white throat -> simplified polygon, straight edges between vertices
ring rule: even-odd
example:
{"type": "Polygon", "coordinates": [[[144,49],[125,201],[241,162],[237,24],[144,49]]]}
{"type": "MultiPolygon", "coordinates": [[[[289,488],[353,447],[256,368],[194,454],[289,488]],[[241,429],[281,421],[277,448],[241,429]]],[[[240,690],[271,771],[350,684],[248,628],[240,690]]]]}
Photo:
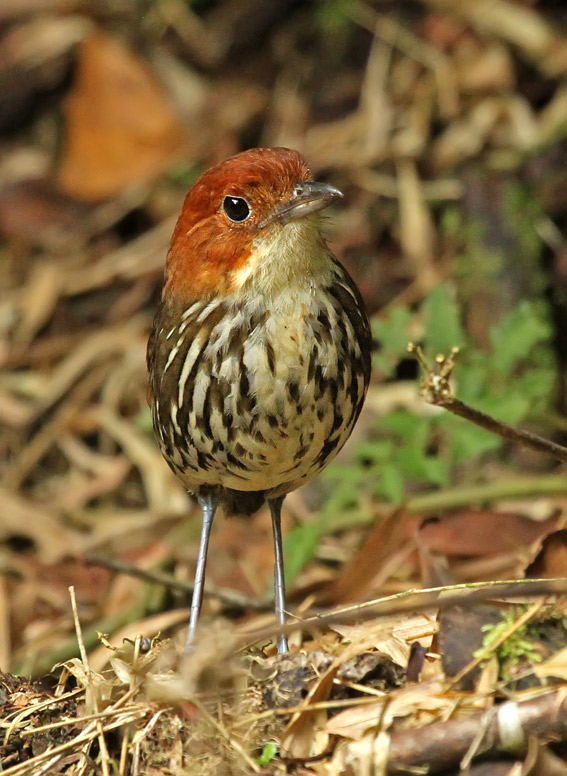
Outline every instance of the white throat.
{"type": "Polygon", "coordinates": [[[306,290],[331,281],[333,265],[328,247],[321,233],[318,213],[284,224],[277,223],[264,230],[261,236],[254,241],[251,254],[245,266],[236,271],[233,276],[235,292],[253,290],[254,294],[260,294],[266,299],[273,299],[286,291],[291,294],[298,290],[306,290]]]}

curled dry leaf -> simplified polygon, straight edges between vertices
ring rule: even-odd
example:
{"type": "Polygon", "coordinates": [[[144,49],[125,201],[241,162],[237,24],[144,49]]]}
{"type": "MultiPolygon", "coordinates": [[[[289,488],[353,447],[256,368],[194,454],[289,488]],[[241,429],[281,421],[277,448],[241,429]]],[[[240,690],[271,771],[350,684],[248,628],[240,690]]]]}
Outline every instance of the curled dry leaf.
{"type": "Polygon", "coordinates": [[[397,617],[383,617],[377,620],[370,620],[353,626],[337,623],[332,626],[334,630],[340,633],[345,642],[349,644],[348,655],[343,655],[343,659],[350,658],[370,650],[375,650],[384,656],[389,658],[399,666],[407,665],[410,652],[409,639],[432,637],[436,624],[420,615],[401,621],[397,617]]]}
{"type": "Polygon", "coordinates": [[[525,573],[527,577],[536,578],[563,578],[567,577],[567,529],[560,529],[550,533],[538,542],[535,556],[526,569],[525,573]]]}
{"type": "Polygon", "coordinates": [[[419,530],[419,539],[430,551],[450,556],[473,557],[485,557],[489,555],[501,553],[523,553],[528,545],[549,532],[557,525],[557,517],[551,517],[544,521],[538,522],[522,514],[501,510],[475,509],[472,508],[449,514],[438,520],[425,520],[419,530]]]}
{"type": "Polygon", "coordinates": [[[567,648],[564,648],[542,663],[534,665],[533,668],[534,674],[541,679],[546,679],[552,677],[562,679],[567,682],[567,648]]]}
{"type": "Polygon", "coordinates": [[[389,728],[395,718],[412,715],[421,716],[423,723],[450,711],[454,706],[454,699],[444,694],[444,687],[442,683],[437,681],[423,683],[418,685],[412,684],[400,690],[396,690],[372,704],[356,705],[332,717],[326,724],[325,728],[328,733],[355,740],[361,739],[369,730],[384,729],[389,728]]]}
{"type": "Polygon", "coordinates": [[[316,757],[325,751],[329,742],[329,735],[325,728],[327,720],[327,711],[323,709],[309,709],[310,704],[320,703],[329,699],[335,678],[342,660],[335,660],[331,665],[316,681],[309,691],[304,702],[305,709],[294,714],[283,736],[281,752],[283,756],[291,758],[299,758],[316,757]]]}
{"type": "Polygon", "coordinates": [[[66,138],[64,154],[57,178],[62,191],[81,200],[96,201],[117,194],[125,187],[147,183],[164,171],[181,152],[186,141],[182,127],[160,87],[144,63],[116,39],[106,34],[99,33],[84,41],[80,50],[76,83],[66,105],[66,138]]]}

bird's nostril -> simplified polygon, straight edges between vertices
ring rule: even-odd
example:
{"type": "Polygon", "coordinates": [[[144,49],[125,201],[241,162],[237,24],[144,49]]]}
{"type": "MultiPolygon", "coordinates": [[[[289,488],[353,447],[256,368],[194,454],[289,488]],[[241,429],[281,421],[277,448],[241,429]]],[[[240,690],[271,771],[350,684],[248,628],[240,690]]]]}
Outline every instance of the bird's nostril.
{"type": "Polygon", "coordinates": [[[303,186],[301,184],[297,184],[294,189],[294,194],[296,197],[301,195],[303,194],[305,190],[303,186]]]}

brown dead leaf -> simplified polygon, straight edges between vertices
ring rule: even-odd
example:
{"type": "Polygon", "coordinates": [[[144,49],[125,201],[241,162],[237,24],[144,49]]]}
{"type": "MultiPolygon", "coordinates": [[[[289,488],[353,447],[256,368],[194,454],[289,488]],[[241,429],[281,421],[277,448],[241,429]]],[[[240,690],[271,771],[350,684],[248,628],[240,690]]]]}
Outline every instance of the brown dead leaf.
{"type": "Polygon", "coordinates": [[[114,413],[107,407],[100,406],[92,410],[91,415],[122,448],[126,456],[132,464],[136,466],[141,475],[149,505],[154,514],[167,514],[179,510],[183,510],[187,503],[185,491],[181,488],[177,487],[169,469],[164,465],[159,451],[151,441],[141,432],[114,413]]]}
{"type": "Polygon", "coordinates": [[[537,61],[549,55],[556,41],[556,33],[548,22],[533,9],[509,0],[476,0],[475,4],[462,0],[428,0],[428,5],[442,11],[446,10],[459,19],[469,24],[482,36],[492,34],[516,46],[528,57],[537,61]]]}
{"type": "MultiPolygon", "coordinates": [[[[501,607],[478,604],[474,606],[455,606],[439,611],[439,632],[436,637],[439,651],[442,657],[442,663],[445,674],[449,677],[453,677],[460,673],[474,658],[477,651],[483,646],[486,635],[487,626],[492,627],[502,621],[503,615],[501,607]]],[[[474,689],[481,674],[481,665],[466,674],[459,684],[461,690],[469,692],[474,689]]]]}
{"type": "Polygon", "coordinates": [[[416,543],[418,551],[420,574],[422,585],[427,588],[431,587],[448,585],[454,583],[455,579],[451,569],[449,568],[447,558],[443,555],[432,552],[426,544],[421,539],[420,528],[416,528],[416,543]]]}
{"type": "Polygon", "coordinates": [[[460,21],[452,15],[441,13],[429,13],[421,23],[421,27],[423,38],[433,46],[443,51],[458,50],[464,39],[467,43],[471,38],[471,32],[466,27],[464,23],[460,21]]]}
{"type": "Polygon", "coordinates": [[[131,470],[131,463],[125,456],[115,456],[112,460],[112,466],[94,475],[76,471],[69,475],[61,485],[60,489],[50,503],[50,507],[71,514],[84,507],[90,502],[104,495],[114,493],[124,481],[131,470]]]}
{"type": "Polygon", "coordinates": [[[80,200],[95,201],[117,194],[126,186],[146,183],[160,174],[180,152],[186,141],[183,129],[159,86],[143,62],[114,37],[99,33],[85,41],[81,46],[75,85],[66,105],[66,141],[64,154],[57,176],[60,189],[80,200]]]}
{"type": "Polygon", "coordinates": [[[62,283],[62,276],[58,262],[45,260],[43,262],[34,264],[28,278],[21,302],[22,316],[14,333],[14,341],[20,345],[27,344],[32,341],[34,336],[50,317],[57,304],[62,283]]]}
{"type": "Polygon", "coordinates": [[[433,259],[436,252],[436,236],[430,211],[424,199],[422,182],[419,177],[416,164],[412,161],[405,159],[399,162],[397,168],[397,176],[399,191],[400,225],[400,237],[403,251],[415,274],[416,280],[426,292],[439,282],[438,271],[435,266],[433,259]]]}
{"type": "Polygon", "coordinates": [[[561,529],[551,533],[544,538],[539,545],[537,553],[532,561],[526,569],[525,576],[531,578],[562,578],[567,577],[567,529],[561,529]]]}
{"type": "Polygon", "coordinates": [[[67,5],[59,0],[3,0],[0,10],[0,21],[4,22],[8,20],[27,16],[39,11],[40,12],[59,11],[67,5]]]}
{"type": "Polygon", "coordinates": [[[550,677],[559,678],[567,681],[567,648],[559,651],[547,660],[540,664],[535,664],[533,667],[533,671],[538,678],[543,679],[550,677]]]}
{"type": "Polygon", "coordinates": [[[542,522],[537,522],[521,515],[510,512],[496,512],[492,510],[475,510],[471,509],[454,514],[437,521],[427,521],[419,531],[420,541],[431,551],[449,555],[457,555],[469,557],[490,555],[519,550],[530,544],[543,534],[547,534],[558,521],[555,517],[542,522]]]}
{"type": "Polygon", "coordinates": [[[388,728],[396,717],[403,717],[420,712],[426,717],[430,717],[449,711],[454,705],[454,699],[443,695],[444,689],[442,683],[437,681],[423,683],[419,685],[412,684],[400,690],[393,691],[387,696],[378,700],[373,704],[354,706],[332,717],[326,724],[326,729],[328,733],[355,740],[361,739],[368,730],[375,729],[378,724],[383,728],[388,728]]]}
{"type": "MultiPolygon", "coordinates": [[[[401,666],[407,665],[410,649],[408,642],[410,638],[415,638],[415,630],[410,630],[406,641],[407,631],[401,634],[396,631],[401,621],[399,617],[385,617],[378,620],[373,620],[354,625],[335,624],[332,628],[342,635],[343,642],[350,645],[348,649],[343,651],[342,660],[346,660],[372,649],[391,659],[395,663],[401,666]]],[[[421,637],[424,633],[431,636],[435,627],[423,617],[419,617],[418,632],[421,637]]],[[[413,618],[413,627],[417,618],[413,618]]]]}
{"type": "Polygon", "coordinates": [[[320,703],[329,699],[335,678],[342,661],[335,660],[316,682],[309,692],[305,699],[305,709],[293,715],[282,739],[281,753],[284,757],[295,758],[304,758],[318,756],[326,750],[329,742],[329,735],[325,728],[327,721],[327,711],[323,709],[309,709],[310,704],[320,703]]]}
{"type": "Polygon", "coordinates": [[[464,47],[456,52],[458,63],[458,81],[462,92],[472,94],[483,92],[487,93],[507,90],[513,87],[514,71],[510,52],[505,46],[494,44],[488,47],[464,47]]]}
{"type": "Polygon", "coordinates": [[[325,601],[331,601],[335,603],[343,603],[362,599],[372,584],[378,572],[392,555],[396,553],[405,540],[405,532],[407,513],[402,510],[395,510],[391,515],[384,519],[376,521],[364,540],[361,546],[331,585],[325,596],[325,601]]]}

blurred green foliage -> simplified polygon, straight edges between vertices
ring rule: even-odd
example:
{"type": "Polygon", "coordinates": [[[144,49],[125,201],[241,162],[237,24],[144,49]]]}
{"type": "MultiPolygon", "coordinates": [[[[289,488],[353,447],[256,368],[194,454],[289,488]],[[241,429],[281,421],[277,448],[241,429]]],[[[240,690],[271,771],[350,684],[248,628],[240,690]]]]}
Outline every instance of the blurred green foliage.
{"type": "MultiPolygon", "coordinates": [[[[516,424],[544,412],[553,393],[554,365],[550,344],[552,330],[544,303],[524,301],[503,316],[490,332],[490,348],[482,351],[472,349],[462,327],[459,308],[447,286],[440,285],[429,293],[416,313],[394,307],[385,317],[374,321],[374,333],[381,346],[373,367],[387,380],[393,378],[393,367],[406,356],[406,346],[411,337],[415,315],[421,319],[425,355],[432,361],[438,353],[448,354],[454,346],[461,348],[455,374],[455,393],[460,400],[507,423],[516,424]]],[[[502,439],[446,411],[415,413],[403,407],[377,420],[375,435],[358,446],[355,461],[348,465],[335,465],[323,475],[333,484],[329,501],[334,509],[347,506],[346,500],[337,499],[337,492],[345,493],[345,485],[350,484],[354,496],[363,485],[376,497],[386,499],[396,504],[401,503],[408,488],[416,485],[445,486],[455,477],[460,466],[500,449],[504,443],[502,439]]]]}
{"type": "Polygon", "coordinates": [[[168,180],[174,185],[180,188],[185,188],[189,189],[198,178],[203,171],[200,167],[190,164],[180,162],[171,166],[167,173],[168,180]]]}
{"type": "Polygon", "coordinates": [[[351,0],[318,0],[315,7],[315,16],[316,22],[321,31],[328,34],[344,33],[345,31],[353,26],[349,13],[349,9],[352,10],[352,4],[351,0]]]}

